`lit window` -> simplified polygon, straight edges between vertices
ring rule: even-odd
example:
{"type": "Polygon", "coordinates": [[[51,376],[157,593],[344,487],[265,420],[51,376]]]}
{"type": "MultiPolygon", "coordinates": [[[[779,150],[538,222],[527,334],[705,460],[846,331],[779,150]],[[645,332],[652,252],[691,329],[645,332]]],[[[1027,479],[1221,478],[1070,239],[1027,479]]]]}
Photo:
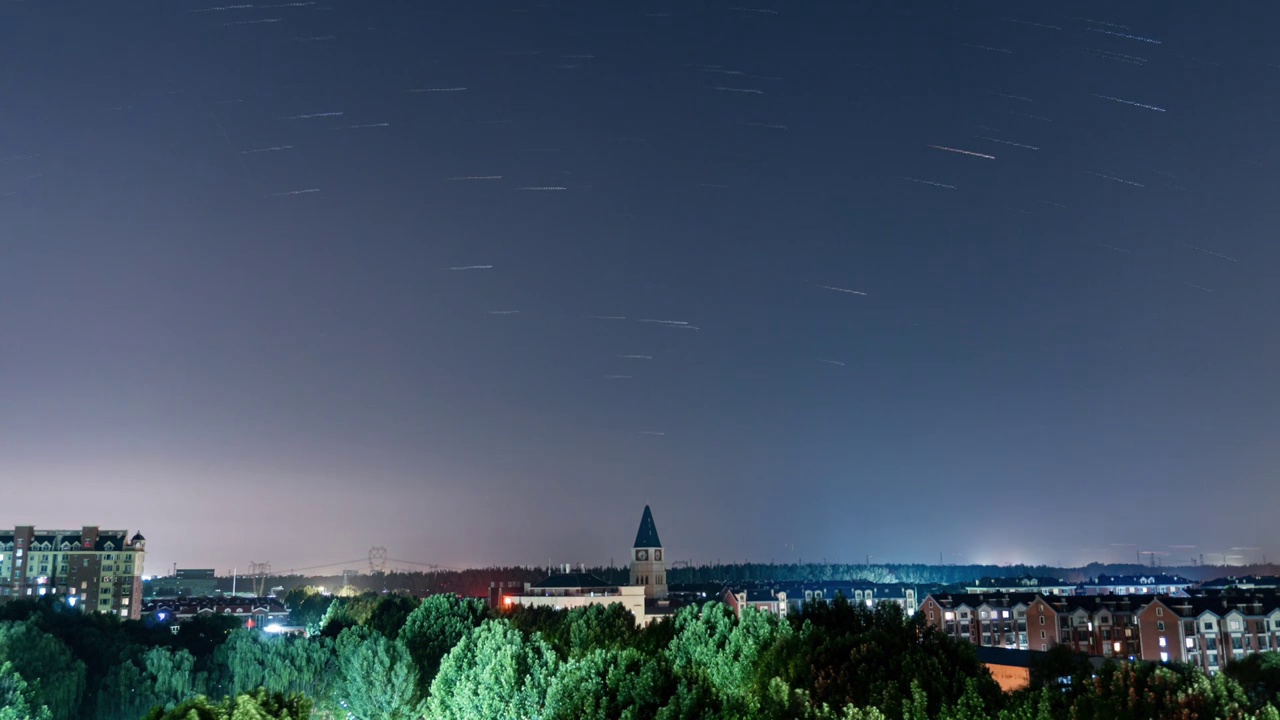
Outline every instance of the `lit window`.
{"type": "Polygon", "coordinates": [[[952,621],[955,619],[955,613],[950,611],[946,611],[944,615],[945,620],[952,621]]]}
{"type": "Polygon", "coordinates": [[[1168,662],[1169,658],[1169,656],[1167,652],[1161,652],[1160,654],[1161,662],[1168,662]]]}
{"type": "Polygon", "coordinates": [[[1122,646],[1120,642],[1114,642],[1113,644],[1113,648],[1114,652],[1120,652],[1122,646]]]}
{"type": "Polygon", "coordinates": [[[1187,648],[1195,648],[1195,642],[1194,638],[1187,638],[1185,642],[1187,648]]]}
{"type": "Polygon", "coordinates": [[[1240,621],[1234,619],[1229,621],[1229,629],[1232,631],[1240,631],[1240,621]]]}
{"type": "Polygon", "coordinates": [[[1008,610],[1004,610],[1003,612],[1002,610],[1002,617],[1007,619],[1008,617],[1009,619],[1009,612],[1008,610]]]}
{"type": "Polygon", "coordinates": [[[1159,647],[1163,647],[1162,648],[1167,646],[1167,639],[1164,637],[1160,637],[1159,640],[1159,647]]]}

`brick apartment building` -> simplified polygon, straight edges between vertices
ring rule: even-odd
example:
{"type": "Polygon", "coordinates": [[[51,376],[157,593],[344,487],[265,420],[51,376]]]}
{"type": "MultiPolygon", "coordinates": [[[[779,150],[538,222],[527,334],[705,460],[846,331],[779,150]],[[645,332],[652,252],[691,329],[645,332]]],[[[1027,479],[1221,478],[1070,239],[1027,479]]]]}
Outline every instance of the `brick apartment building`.
{"type": "Polygon", "coordinates": [[[128,619],[138,619],[141,613],[143,564],[145,555],[145,538],[138,532],[130,538],[126,530],[101,530],[95,526],[86,526],[79,530],[40,530],[30,526],[18,526],[12,532],[0,531],[0,602],[21,598],[56,597],[73,606],[89,612],[109,613],[128,619]]]}
{"type": "Polygon", "coordinates": [[[1138,615],[1144,659],[1194,664],[1209,673],[1216,673],[1229,663],[1253,653],[1280,650],[1280,596],[1272,592],[1226,593],[1190,598],[1154,598],[1138,615]]]}
{"type": "Polygon", "coordinates": [[[1144,601],[1136,597],[1120,596],[1062,596],[1037,593],[1007,593],[965,594],[931,594],[921,604],[921,613],[927,623],[956,638],[983,647],[1044,651],[1056,645],[1068,645],[1079,652],[1102,657],[1137,657],[1140,651],[1136,614],[1144,601]]]}
{"type": "Polygon", "coordinates": [[[1094,657],[1190,663],[1211,674],[1251,653],[1280,650],[1280,596],[1273,592],[1235,592],[1193,597],[1125,595],[1080,596],[1047,596],[1039,593],[933,594],[924,599],[920,611],[926,623],[956,638],[983,647],[1044,651],[1061,644],[1094,657]]]}

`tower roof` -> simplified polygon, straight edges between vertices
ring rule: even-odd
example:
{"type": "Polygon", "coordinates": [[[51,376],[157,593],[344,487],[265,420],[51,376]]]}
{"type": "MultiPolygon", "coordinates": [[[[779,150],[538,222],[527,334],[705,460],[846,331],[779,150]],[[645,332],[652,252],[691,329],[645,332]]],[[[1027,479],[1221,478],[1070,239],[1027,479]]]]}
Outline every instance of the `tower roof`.
{"type": "Polygon", "coordinates": [[[633,547],[640,548],[662,548],[650,508],[646,504],[633,547]]]}

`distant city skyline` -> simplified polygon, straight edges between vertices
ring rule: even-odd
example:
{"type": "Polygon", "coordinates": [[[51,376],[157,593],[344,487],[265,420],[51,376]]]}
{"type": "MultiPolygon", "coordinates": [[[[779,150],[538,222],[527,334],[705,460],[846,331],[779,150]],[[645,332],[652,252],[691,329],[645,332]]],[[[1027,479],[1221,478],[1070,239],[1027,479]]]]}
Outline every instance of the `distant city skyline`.
{"type": "Polygon", "coordinates": [[[651,504],[672,561],[951,561],[1071,565],[1156,550],[1176,557],[1279,554],[1275,436],[1280,424],[1280,289],[1273,205],[1280,188],[1274,31],[1280,8],[1083,1],[1067,9],[996,0],[972,10],[941,2],[765,3],[752,12],[723,1],[665,7],[565,2],[234,4],[145,0],[137,5],[0,3],[10,62],[0,74],[0,447],[1,525],[139,528],[148,538],[148,567],[303,567],[356,558],[381,545],[395,558],[451,567],[623,560],[639,509],[651,504]]]}

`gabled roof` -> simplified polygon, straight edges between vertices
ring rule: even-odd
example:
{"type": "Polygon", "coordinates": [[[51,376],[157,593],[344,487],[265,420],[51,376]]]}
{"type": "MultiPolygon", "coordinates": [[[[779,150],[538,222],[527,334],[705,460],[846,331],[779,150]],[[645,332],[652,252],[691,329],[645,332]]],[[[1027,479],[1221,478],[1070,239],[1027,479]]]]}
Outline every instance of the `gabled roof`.
{"type": "Polygon", "coordinates": [[[762,589],[749,589],[745,591],[746,597],[746,602],[770,602],[778,600],[777,596],[769,590],[761,588],[762,589]]]}
{"type": "Polygon", "coordinates": [[[639,528],[633,546],[635,548],[661,548],[662,546],[656,530],[656,526],[649,506],[647,504],[644,509],[639,528]]]}

